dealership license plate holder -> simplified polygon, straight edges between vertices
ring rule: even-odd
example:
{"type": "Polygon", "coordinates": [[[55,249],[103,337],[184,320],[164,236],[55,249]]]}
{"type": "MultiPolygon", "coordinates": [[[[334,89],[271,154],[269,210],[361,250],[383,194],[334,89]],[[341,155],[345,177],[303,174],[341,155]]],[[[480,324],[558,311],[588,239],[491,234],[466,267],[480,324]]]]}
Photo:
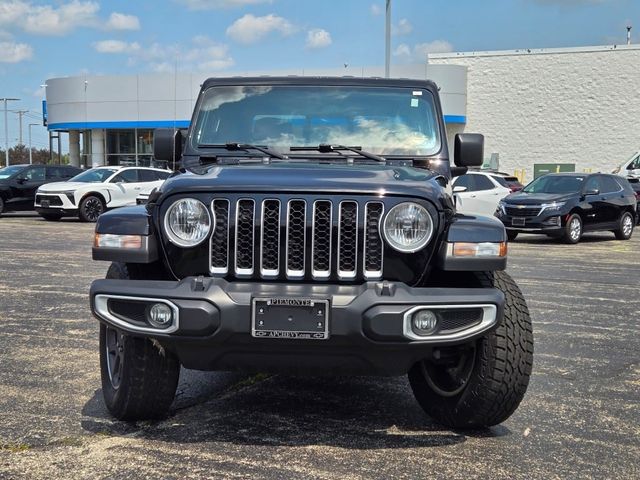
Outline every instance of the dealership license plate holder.
{"type": "Polygon", "coordinates": [[[308,298],[286,297],[271,297],[267,298],[252,298],[252,308],[251,333],[254,338],[274,338],[316,340],[325,340],[329,338],[329,301],[308,298]]]}
{"type": "Polygon", "coordinates": [[[526,225],[525,224],[526,219],[523,217],[515,217],[513,218],[512,219],[512,226],[518,226],[522,227],[526,225]]]}

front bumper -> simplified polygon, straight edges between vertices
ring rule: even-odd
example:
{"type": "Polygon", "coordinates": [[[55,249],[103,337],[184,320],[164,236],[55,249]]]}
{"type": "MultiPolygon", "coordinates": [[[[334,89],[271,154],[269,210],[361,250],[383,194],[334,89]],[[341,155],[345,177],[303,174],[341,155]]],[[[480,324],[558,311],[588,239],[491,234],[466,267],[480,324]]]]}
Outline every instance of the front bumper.
{"type": "Polygon", "coordinates": [[[336,285],[282,284],[228,282],[222,279],[190,277],[180,281],[96,280],[91,287],[91,309],[98,320],[134,335],[155,339],[165,348],[175,353],[186,368],[205,370],[271,371],[297,373],[339,373],[393,375],[405,374],[415,362],[431,355],[434,348],[466,343],[497,327],[502,320],[505,296],[499,289],[429,288],[413,288],[397,282],[370,282],[355,286],[336,285]],[[252,300],[257,297],[288,298],[306,298],[329,301],[328,340],[271,338],[252,337],[252,300]],[[484,308],[483,320],[446,334],[417,338],[407,331],[409,313],[417,306],[431,307],[435,310],[484,308]],[[126,298],[150,303],[167,302],[175,310],[178,322],[166,331],[155,329],[138,317],[132,320],[112,313],[108,301],[126,298]]]}
{"type": "Polygon", "coordinates": [[[548,213],[546,212],[535,217],[516,217],[504,214],[499,212],[498,217],[502,222],[507,231],[523,233],[556,234],[562,233],[565,221],[565,215],[558,212],[548,213]]]}

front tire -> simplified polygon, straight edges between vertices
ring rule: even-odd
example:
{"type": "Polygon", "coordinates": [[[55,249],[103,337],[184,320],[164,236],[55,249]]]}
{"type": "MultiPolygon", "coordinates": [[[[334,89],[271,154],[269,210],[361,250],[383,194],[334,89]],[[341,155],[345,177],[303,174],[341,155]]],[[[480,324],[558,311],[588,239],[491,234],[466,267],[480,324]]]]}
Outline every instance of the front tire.
{"type": "MultiPolygon", "coordinates": [[[[103,395],[108,410],[119,420],[139,420],[165,417],[174,399],[180,372],[180,363],[175,355],[147,339],[134,337],[101,323],[100,328],[100,360],[103,395]]],[[[113,263],[107,273],[107,278],[124,279],[132,278],[126,264],[113,263]]]]}
{"type": "Polygon", "coordinates": [[[4,200],[1,196],[0,198],[0,214],[1,216],[4,211],[5,207],[4,200]]]}
{"type": "Polygon", "coordinates": [[[528,308],[519,288],[509,275],[503,272],[479,274],[480,286],[498,288],[504,292],[506,300],[503,320],[499,327],[460,351],[456,362],[440,365],[430,360],[419,361],[409,372],[409,381],[417,401],[427,414],[440,423],[455,428],[477,428],[493,426],[502,422],[512,415],[524,397],[531,373],[533,360],[533,334],[528,308]]]}
{"type": "Polygon", "coordinates": [[[583,230],[583,223],[581,217],[577,214],[573,213],[568,219],[565,225],[563,239],[565,243],[572,244],[577,244],[580,240],[582,236],[583,230]]]}
{"type": "Polygon", "coordinates": [[[95,195],[88,195],[80,201],[79,210],[79,217],[81,221],[86,222],[96,222],[98,218],[106,209],[104,201],[99,197],[95,195]]]}
{"type": "Polygon", "coordinates": [[[509,241],[514,241],[517,237],[519,232],[507,230],[506,233],[507,233],[507,237],[509,241]]]}
{"type": "Polygon", "coordinates": [[[634,226],[634,218],[630,212],[624,212],[619,221],[619,228],[614,231],[615,235],[618,240],[629,240],[633,234],[634,226]]]}

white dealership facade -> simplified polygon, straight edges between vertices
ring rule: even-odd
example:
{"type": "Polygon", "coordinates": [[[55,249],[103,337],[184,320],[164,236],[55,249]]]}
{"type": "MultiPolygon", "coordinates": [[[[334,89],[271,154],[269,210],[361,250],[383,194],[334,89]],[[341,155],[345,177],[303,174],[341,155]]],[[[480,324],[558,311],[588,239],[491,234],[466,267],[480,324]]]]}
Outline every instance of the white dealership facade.
{"type": "MultiPolygon", "coordinates": [[[[609,171],[640,148],[640,89],[637,84],[640,73],[640,45],[432,54],[424,64],[392,66],[392,76],[434,80],[440,88],[449,140],[458,132],[478,132],[486,135],[485,157],[498,153],[500,169],[511,172],[524,168],[526,178],[531,180],[534,163],[573,163],[578,171],[609,171]]],[[[71,163],[88,166],[111,164],[150,164],[152,129],[160,127],[187,128],[200,85],[208,75],[200,73],[179,73],[126,76],[84,76],[48,79],[46,83],[47,124],[50,132],[68,132],[71,163]]],[[[348,65],[340,69],[272,71],[268,72],[235,72],[228,75],[319,75],[383,76],[383,67],[354,67],[348,65]]]]}

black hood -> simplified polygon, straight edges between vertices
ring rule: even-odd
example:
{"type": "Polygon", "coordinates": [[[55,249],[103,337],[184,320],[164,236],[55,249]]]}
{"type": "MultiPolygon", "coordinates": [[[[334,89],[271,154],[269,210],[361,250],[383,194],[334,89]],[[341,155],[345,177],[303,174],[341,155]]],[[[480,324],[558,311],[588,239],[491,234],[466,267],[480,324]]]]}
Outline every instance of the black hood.
{"type": "Polygon", "coordinates": [[[293,193],[298,192],[322,192],[328,194],[368,194],[412,196],[430,199],[434,201],[443,195],[442,185],[448,180],[433,172],[419,168],[388,165],[344,165],[294,162],[266,165],[256,164],[213,166],[203,175],[188,173],[181,174],[168,179],[161,188],[161,195],[165,197],[176,193],[217,191],[258,193],[263,192],[293,193]]]}
{"type": "Polygon", "coordinates": [[[566,201],[579,195],[579,192],[569,193],[528,193],[520,191],[519,192],[513,193],[504,198],[503,201],[508,204],[529,205],[536,205],[549,203],[566,201]]]}

